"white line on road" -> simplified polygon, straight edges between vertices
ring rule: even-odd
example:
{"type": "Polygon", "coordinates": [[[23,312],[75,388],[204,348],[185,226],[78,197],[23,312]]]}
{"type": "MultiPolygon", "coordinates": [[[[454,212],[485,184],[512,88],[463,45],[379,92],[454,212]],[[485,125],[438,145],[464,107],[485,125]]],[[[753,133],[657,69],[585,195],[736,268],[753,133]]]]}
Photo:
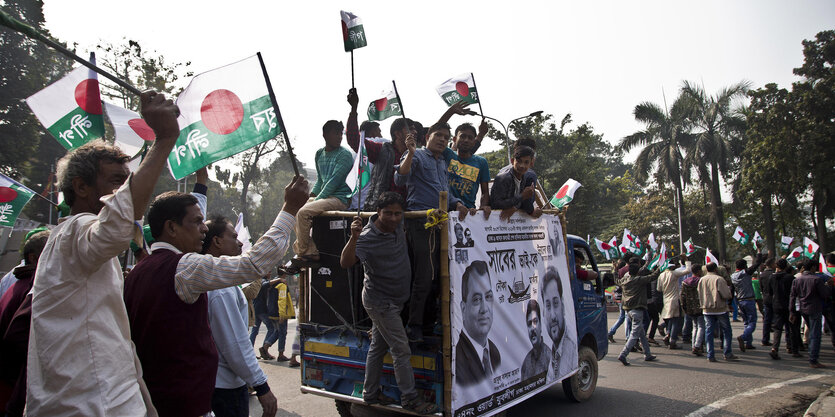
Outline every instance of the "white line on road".
{"type": "Polygon", "coordinates": [[[768,391],[784,387],[785,386],[817,379],[827,376],[832,376],[828,373],[823,374],[817,374],[775,383],[738,394],[730,397],[724,398],[702,407],[686,416],[687,417],[703,417],[726,406],[739,398],[754,396],[762,394],[768,391]]]}

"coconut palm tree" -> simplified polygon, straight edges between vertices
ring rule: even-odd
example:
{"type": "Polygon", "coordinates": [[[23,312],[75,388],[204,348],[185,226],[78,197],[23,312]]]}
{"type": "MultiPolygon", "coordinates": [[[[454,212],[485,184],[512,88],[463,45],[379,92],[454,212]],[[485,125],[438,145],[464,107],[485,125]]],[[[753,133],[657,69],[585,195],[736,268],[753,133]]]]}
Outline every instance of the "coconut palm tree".
{"type": "Polygon", "coordinates": [[[687,151],[685,162],[686,168],[695,170],[701,182],[709,184],[711,205],[711,216],[715,222],[716,232],[717,255],[720,261],[724,261],[726,248],[724,213],[720,185],[720,175],[727,177],[737,154],[735,150],[735,141],[744,131],[745,121],[743,116],[732,108],[734,100],[745,96],[750,86],[750,82],[742,81],[719,91],[716,95],[709,96],[702,87],[688,81],[684,81],[681,88],[681,94],[689,103],[689,119],[695,130],[695,139],[687,151]]]}
{"type": "Polygon", "coordinates": [[[634,166],[636,180],[641,184],[646,183],[654,169],[654,177],[659,186],[663,188],[672,184],[678,197],[681,218],[685,218],[685,211],[683,205],[683,187],[689,183],[690,176],[684,162],[684,149],[691,147],[694,137],[689,130],[689,121],[690,101],[679,96],[673,104],[669,112],[654,103],[644,102],[637,105],[633,112],[635,119],[645,125],[645,129],[634,133],[621,139],[616,149],[622,152],[627,152],[638,147],[643,147],[636,160],[634,166]]]}

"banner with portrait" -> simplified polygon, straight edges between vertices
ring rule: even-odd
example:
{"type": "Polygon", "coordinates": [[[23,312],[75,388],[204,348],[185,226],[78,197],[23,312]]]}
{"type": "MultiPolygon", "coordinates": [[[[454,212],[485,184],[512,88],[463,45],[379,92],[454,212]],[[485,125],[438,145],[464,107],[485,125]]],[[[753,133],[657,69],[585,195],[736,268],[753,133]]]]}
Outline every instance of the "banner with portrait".
{"type": "Polygon", "coordinates": [[[457,216],[450,216],[449,239],[450,301],[452,348],[452,408],[454,417],[490,415],[497,413],[572,375],[578,368],[576,322],[565,252],[565,241],[559,216],[545,215],[535,220],[524,214],[515,214],[508,220],[500,220],[497,210],[486,221],[482,215],[468,216],[461,222],[457,216]]]}

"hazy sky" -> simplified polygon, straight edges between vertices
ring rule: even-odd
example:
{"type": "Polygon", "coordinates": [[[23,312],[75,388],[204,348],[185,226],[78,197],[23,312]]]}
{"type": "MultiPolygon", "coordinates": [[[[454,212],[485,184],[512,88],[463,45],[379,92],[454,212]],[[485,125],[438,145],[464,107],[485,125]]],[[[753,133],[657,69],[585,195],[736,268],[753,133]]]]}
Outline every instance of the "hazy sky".
{"type": "MultiPolygon", "coordinates": [[[[446,108],[434,87],[455,74],[474,72],[485,114],[506,122],[539,109],[555,115],[557,121],[570,111],[576,124],[587,121],[611,143],[641,128],[631,115],[635,105],[647,100],[663,104],[662,86],[670,104],[684,79],[703,83],[709,93],[746,78],[758,87],[772,81],[786,87],[795,79],[791,71],[802,64],[802,39],[812,39],[817,32],[834,28],[835,5],[834,1],[541,1],[423,1],[419,2],[375,1],[157,1],[68,1],[46,0],[46,27],[62,41],[77,42],[84,51],[101,39],[117,42],[123,37],[139,41],[144,48],[156,50],[170,62],[192,61],[192,71],[199,73],[262,52],[287,128],[300,160],[312,166],[315,151],[324,145],[320,128],[327,119],[345,120],[349,109],[345,97],[351,85],[349,54],[343,51],[339,10],[352,11],[363,20],[369,46],[355,51],[356,86],[360,96],[360,121],[365,120],[364,108],[396,79],[406,115],[429,126],[446,108]]],[[[456,117],[450,122],[454,125],[467,120],[477,124],[478,118],[456,117]]],[[[489,139],[483,149],[497,149],[498,143],[489,139]]],[[[391,118],[382,124],[386,134],[391,118]]]]}

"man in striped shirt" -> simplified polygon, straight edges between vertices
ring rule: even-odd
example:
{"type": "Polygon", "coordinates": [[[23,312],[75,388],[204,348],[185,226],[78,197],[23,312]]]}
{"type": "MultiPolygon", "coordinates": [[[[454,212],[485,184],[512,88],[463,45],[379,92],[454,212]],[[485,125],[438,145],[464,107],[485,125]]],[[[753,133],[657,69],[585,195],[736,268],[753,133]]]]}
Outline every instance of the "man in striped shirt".
{"type": "Polygon", "coordinates": [[[323,136],[325,140],[325,146],[316,152],[315,159],[317,179],[309,196],[314,198],[298,211],[296,227],[296,240],[293,246],[295,254],[294,263],[299,266],[320,260],[318,250],[310,235],[310,230],[313,218],[323,212],[333,210],[342,210],[346,208],[352,191],[348,186],[345,181],[353,166],[353,159],[351,152],[341,146],[343,131],[343,126],[341,122],[334,120],[330,120],[323,125],[323,136]]]}
{"type": "Polygon", "coordinates": [[[297,177],[285,188],[284,205],[269,230],[246,252],[239,256],[215,256],[199,254],[207,231],[197,200],[191,195],[173,192],[164,193],[156,198],[147,215],[155,242],[151,248],[153,253],[136,266],[126,280],[124,294],[132,336],[152,401],[161,416],[204,415],[210,411],[218,364],[218,356],[209,325],[206,292],[252,281],[268,274],[286,252],[297,213],[308,197],[308,182],[302,177],[297,177]]]}

